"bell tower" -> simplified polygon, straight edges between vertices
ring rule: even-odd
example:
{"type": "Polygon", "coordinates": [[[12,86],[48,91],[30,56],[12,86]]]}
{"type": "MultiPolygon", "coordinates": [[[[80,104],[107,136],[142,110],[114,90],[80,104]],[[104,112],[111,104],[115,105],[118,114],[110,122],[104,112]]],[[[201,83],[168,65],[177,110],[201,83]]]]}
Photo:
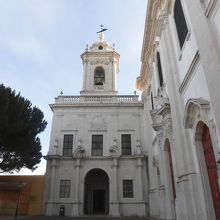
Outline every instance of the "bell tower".
{"type": "Polygon", "coordinates": [[[105,95],[110,96],[117,95],[117,87],[116,83],[117,79],[117,75],[119,71],[119,61],[120,55],[114,51],[114,47],[110,46],[105,40],[103,31],[101,32],[98,39],[90,48],[86,48],[86,50],[81,56],[83,64],[83,80],[82,91],[79,93],[82,95],[96,95],[100,96],[101,95],[105,95]]]}

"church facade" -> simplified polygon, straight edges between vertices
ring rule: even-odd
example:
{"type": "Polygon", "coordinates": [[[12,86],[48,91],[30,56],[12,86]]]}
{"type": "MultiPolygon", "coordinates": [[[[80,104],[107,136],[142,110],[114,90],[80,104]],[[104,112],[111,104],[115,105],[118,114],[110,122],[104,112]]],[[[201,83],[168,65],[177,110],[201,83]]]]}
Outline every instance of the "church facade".
{"type": "Polygon", "coordinates": [[[119,71],[119,55],[112,46],[107,43],[104,38],[104,34],[100,33],[97,41],[81,55],[83,66],[83,75],[82,90],[79,96],[59,96],[55,98],[55,103],[50,105],[53,112],[53,119],[49,151],[46,157],[47,161],[47,166],[45,178],[45,214],[49,216],[56,215],[74,216],[93,215],[99,214],[113,216],[146,216],[148,212],[148,174],[147,167],[146,144],[144,136],[144,105],[142,101],[139,101],[137,95],[126,95],[122,96],[117,94],[117,75],[119,71]]]}
{"type": "Polygon", "coordinates": [[[59,96],[55,98],[55,103],[50,105],[53,112],[53,120],[49,152],[47,156],[47,167],[45,179],[45,214],[49,216],[54,215],[77,216],[102,214],[112,216],[152,216],[158,219],[175,220],[220,220],[220,192],[219,188],[220,178],[220,98],[220,0],[148,0],[148,4],[141,60],[141,71],[136,83],[138,89],[142,91],[142,98],[140,102],[137,95],[117,95],[117,76],[119,69],[119,54],[105,41],[103,33],[99,34],[99,39],[81,55],[83,66],[83,75],[82,90],[79,96],[59,96]]]}
{"type": "Polygon", "coordinates": [[[142,92],[144,107],[144,116],[146,120],[144,126],[144,131],[149,143],[148,149],[149,183],[149,214],[159,219],[196,220],[220,220],[220,193],[219,189],[220,177],[220,101],[219,97],[220,91],[220,0],[148,0],[148,6],[142,53],[142,63],[140,75],[137,79],[137,86],[142,92]]]}

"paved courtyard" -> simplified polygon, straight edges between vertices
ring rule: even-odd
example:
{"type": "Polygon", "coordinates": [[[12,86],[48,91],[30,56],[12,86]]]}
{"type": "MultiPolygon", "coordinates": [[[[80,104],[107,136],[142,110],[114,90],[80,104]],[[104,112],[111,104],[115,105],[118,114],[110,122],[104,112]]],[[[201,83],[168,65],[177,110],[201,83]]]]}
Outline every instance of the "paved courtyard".
{"type": "MultiPolygon", "coordinates": [[[[31,217],[25,216],[19,216],[18,215],[17,220],[21,219],[26,220],[155,220],[152,218],[146,218],[134,217],[111,217],[101,216],[83,217],[56,217],[36,216],[31,217]]],[[[13,220],[16,219],[12,216],[0,216],[0,220],[13,220]]]]}

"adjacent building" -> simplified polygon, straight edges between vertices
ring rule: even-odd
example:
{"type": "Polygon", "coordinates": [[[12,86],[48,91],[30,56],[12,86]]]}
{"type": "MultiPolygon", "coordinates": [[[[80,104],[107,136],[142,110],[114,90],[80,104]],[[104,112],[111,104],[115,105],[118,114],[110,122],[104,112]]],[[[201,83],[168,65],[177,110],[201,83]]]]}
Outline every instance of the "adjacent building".
{"type": "Polygon", "coordinates": [[[220,173],[220,101],[219,97],[220,91],[220,0],[149,0],[148,5],[141,61],[142,61],[141,73],[137,80],[137,86],[142,92],[144,107],[144,133],[148,140],[149,192],[149,211],[151,216],[166,219],[189,220],[209,220],[220,219],[220,193],[219,189],[220,173]]]}
{"type": "Polygon", "coordinates": [[[15,176],[11,175],[9,176],[0,176],[0,215],[10,215],[14,216],[21,215],[39,215],[43,214],[43,203],[44,181],[44,175],[34,176],[15,176]]]}

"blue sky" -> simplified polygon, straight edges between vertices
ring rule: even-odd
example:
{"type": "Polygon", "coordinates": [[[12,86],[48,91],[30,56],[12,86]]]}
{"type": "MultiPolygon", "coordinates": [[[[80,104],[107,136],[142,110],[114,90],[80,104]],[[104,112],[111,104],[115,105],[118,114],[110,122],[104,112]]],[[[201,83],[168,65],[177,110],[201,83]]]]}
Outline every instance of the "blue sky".
{"type": "MultiPolygon", "coordinates": [[[[135,87],[135,81],[140,72],[140,61],[147,4],[147,0],[0,0],[0,83],[10,87],[20,93],[43,111],[48,125],[45,131],[40,135],[42,146],[42,154],[46,155],[49,147],[52,113],[48,104],[54,102],[54,98],[63,90],[64,95],[79,95],[82,84],[82,64],[80,56],[85,50],[87,44],[91,45],[98,37],[96,33],[99,29],[99,25],[103,24],[108,30],[105,35],[105,39],[111,44],[115,43],[115,50],[121,55],[120,64],[120,70],[118,80],[118,88],[119,94],[133,94],[135,87]]],[[[37,169],[33,173],[24,169],[18,174],[45,174],[45,162],[43,158],[37,169]]]]}

